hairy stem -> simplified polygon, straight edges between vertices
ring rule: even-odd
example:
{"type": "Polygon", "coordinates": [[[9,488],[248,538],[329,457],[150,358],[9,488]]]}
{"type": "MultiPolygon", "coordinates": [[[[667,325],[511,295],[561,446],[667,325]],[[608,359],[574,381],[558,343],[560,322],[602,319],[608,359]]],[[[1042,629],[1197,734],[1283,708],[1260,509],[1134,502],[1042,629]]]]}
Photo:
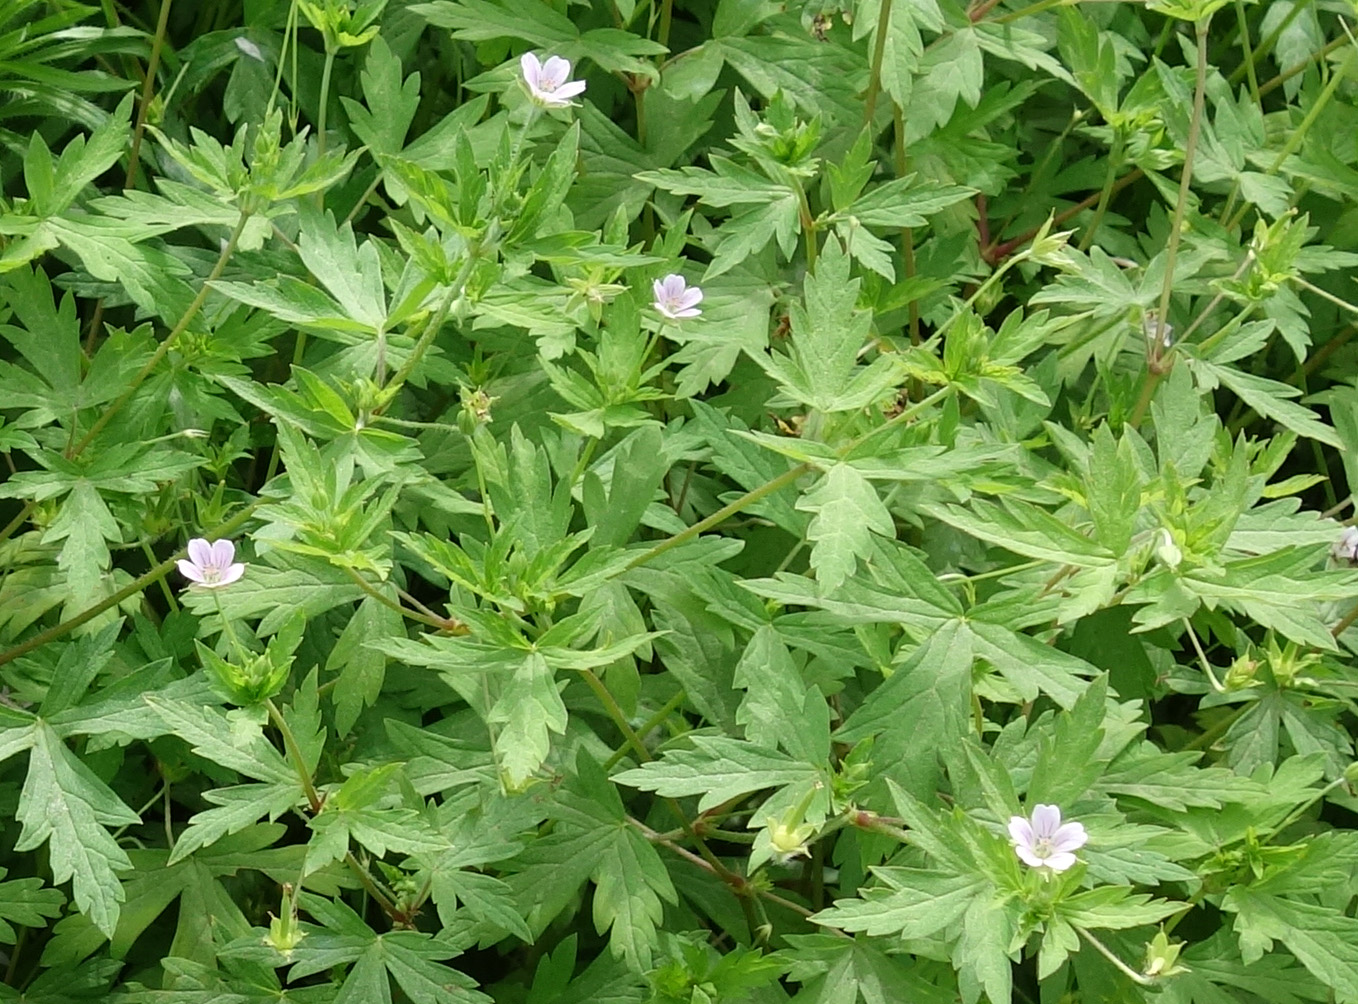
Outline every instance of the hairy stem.
{"type": "Polygon", "coordinates": [[[315,787],[311,773],[294,735],[290,727],[272,699],[267,697],[264,703],[271,721],[282,737],[285,749],[292,762],[313,816],[320,811],[323,803],[315,787]]]}
{"type": "Polygon", "coordinates": [[[885,46],[889,31],[891,11],[893,6],[893,0],[879,0],[879,13],[875,34],[868,87],[864,100],[864,126],[870,128],[874,119],[877,98],[881,88],[881,72],[884,58],[885,46]]]}
{"type": "Polygon", "coordinates": [[[161,342],[152,356],[143,367],[133,378],[126,390],[104,410],[84,437],[67,452],[68,459],[79,455],[136,393],[140,386],[154,371],[201,310],[210,292],[211,283],[220,277],[236,247],[250,216],[249,212],[241,211],[238,223],[221,251],[213,268],[203,283],[198,293],[168,336],[161,342]]]}
{"type": "MultiPolygon", "coordinates": [[[[1207,35],[1210,19],[1210,14],[1196,23],[1197,52],[1194,100],[1179,189],[1169,235],[1164,276],[1156,318],[1160,325],[1168,323],[1170,302],[1173,290],[1175,267],[1190,190],[1196,149],[1200,136],[1204,106],[1207,69],[1207,35]]],[[[1160,381],[1165,376],[1164,367],[1149,365],[1149,361],[1141,392],[1129,420],[1131,426],[1136,429],[1144,417],[1160,381]]]]}
{"type": "Polygon", "coordinates": [[[161,0],[156,30],[153,40],[139,102],[138,112],[130,146],[128,167],[125,178],[124,188],[132,188],[135,183],[139,159],[139,151],[144,132],[166,32],[172,0],[161,0]]]}
{"type": "MultiPolygon", "coordinates": [[[[60,638],[148,587],[174,569],[177,560],[186,556],[186,550],[182,549],[163,562],[113,594],[79,614],[48,629],[5,651],[0,654],[0,665],[6,664],[50,642],[60,638]]],[[[211,541],[229,535],[245,523],[264,501],[260,498],[230,519],[205,535],[211,541]]]]}

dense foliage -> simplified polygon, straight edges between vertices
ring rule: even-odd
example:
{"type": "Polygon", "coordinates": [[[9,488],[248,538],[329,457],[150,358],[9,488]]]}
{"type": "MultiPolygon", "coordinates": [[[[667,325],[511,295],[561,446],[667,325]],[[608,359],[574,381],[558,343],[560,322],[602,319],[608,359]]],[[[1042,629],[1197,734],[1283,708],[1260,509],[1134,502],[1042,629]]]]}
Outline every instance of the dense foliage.
{"type": "Polygon", "coordinates": [[[1347,0],[843,0],[203,0],[0,2],[0,744],[0,1001],[738,1004],[1358,1001],[1357,530],[1344,528],[1358,479],[1354,269],[1358,259],[1358,54],[1347,0]]]}

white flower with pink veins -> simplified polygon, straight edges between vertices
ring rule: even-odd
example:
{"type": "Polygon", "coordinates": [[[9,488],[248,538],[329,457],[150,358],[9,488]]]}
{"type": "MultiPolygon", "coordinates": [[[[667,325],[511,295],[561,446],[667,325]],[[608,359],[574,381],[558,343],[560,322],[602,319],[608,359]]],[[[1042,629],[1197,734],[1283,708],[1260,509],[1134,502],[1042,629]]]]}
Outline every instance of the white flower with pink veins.
{"type": "Polygon", "coordinates": [[[1034,807],[1030,818],[1011,816],[1008,826],[1016,854],[1024,863],[1037,868],[1048,868],[1055,872],[1065,871],[1076,863],[1075,851],[1084,846],[1088,839],[1084,826],[1077,822],[1062,823],[1060,809],[1053,805],[1039,804],[1034,807]]]}
{"type": "Polygon", "coordinates": [[[572,81],[568,79],[571,71],[571,63],[562,57],[550,56],[544,64],[534,53],[524,53],[520,60],[523,78],[533,100],[542,105],[552,107],[563,107],[569,105],[572,98],[582,93],[586,87],[586,81],[572,81]]]}
{"type": "Polygon", "coordinates": [[[665,317],[671,320],[678,320],[700,316],[702,312],[696,307],[704,298],[703,290],[696,286],[689,287],[682,275],[669,274],[662,280],[653,280],[654,308],[665,317]]]}
{"type": "Polygon", "coordinates": [[[246,568],[246,564],[234,561],[235,553],[234,544],[229,540],[224,539],[211,543],[204,538],[194,538],[187,544],[188,560],[178,560],[177,565],[179,572],[193,584],[207,588],[219,588],[233,583],[241,578],[246,568]]]}

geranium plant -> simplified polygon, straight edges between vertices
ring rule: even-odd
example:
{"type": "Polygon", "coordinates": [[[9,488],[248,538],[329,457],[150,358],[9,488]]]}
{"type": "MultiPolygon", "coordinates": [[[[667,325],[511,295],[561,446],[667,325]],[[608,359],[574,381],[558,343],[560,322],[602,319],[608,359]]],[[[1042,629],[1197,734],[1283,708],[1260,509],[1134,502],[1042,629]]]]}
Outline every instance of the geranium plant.
{"type": "Polygon", "coordinates": [[[19,3],[0,11],[0,974],[0,1001],[782,1004],[1358,1001],[1358,674],[1357,386],[1354,370],[1358,78],[1349,5],[1321,2],[933,0],[777,4],[736,0],[485,0],[19,3]]]}

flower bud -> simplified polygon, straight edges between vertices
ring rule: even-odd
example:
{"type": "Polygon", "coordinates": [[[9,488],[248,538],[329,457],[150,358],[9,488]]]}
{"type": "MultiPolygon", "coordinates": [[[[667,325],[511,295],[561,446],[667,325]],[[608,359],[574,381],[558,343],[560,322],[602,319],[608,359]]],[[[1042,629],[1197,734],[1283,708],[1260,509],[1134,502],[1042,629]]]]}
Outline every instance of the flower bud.
{"type": "Polygon", "coordinates": [[[1178,964],[1178,958],[1183,946],[1183,942],[1170,943],[1162,928],[1147,945],[1146,963],[1143,969],[1144,975],[1154,978],[1163,978],[1187,971],[1187,967],[1178,964]]]}
{"type": "Polygon", "coordinates": [[[296,905],[293,896],[293,886],[284,883],[280,913],[277,917],[271,914],[269,932],[263,940],[264,944],[272,947],[286,959],[290,960],[293,951],[306,936],[306,932],[299,928],[296,905]]]}
{"type": "Polygon", "coordinates": [[[1176,544],[1170,531],[1162,527],[1157,532],[1154,539],[1153,553],[1156,559],[1171,570],[1177,569],[1182,560],[1182,552],[1176,544]]]}

